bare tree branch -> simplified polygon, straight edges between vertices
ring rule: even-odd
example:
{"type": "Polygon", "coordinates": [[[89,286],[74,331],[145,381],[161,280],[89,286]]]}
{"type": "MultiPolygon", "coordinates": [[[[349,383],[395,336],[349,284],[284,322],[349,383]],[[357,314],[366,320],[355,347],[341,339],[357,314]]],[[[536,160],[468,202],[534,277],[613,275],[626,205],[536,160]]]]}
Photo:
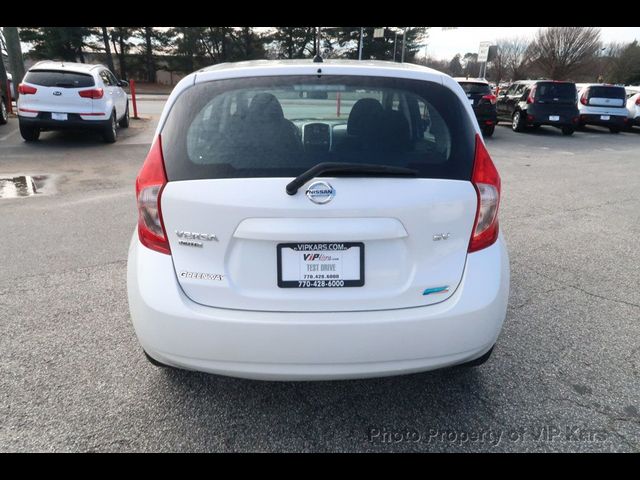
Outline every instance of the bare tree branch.
{"type": "Polygon", "coordinates": [[[539,30],[534,41],[531,46],[531,54],[536,66],[543,75],[553,79],[564,80],[586,69],[594,60],[601,47],[600,36],[600,29],[595,27],[547,27],[539,30]]]}

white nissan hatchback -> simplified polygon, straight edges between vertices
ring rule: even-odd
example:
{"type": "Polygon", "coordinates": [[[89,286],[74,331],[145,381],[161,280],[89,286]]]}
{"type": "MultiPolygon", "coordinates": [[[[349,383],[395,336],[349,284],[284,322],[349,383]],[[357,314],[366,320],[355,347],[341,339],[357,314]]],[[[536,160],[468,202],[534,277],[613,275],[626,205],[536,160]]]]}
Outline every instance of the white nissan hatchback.
{"type": "Polygon", "coordinates": [[[458,364],[479,365],[489,357],[505,319],[509,287],[508,253],[498,225],[501,180],[484,144],[477,121],[462,89],[450,76],[416,65],[369,61],[327,61],[320,63],[305,61],[257,61],[217,65],[190,74],[176,86],[163,110],[154,141],[136,181],[139,222],[130,245],[128,264],[128,295],[133,324],[141,345],[152,363],[239,377],[287,380],[357,378],[417,372],[458,364]]]}

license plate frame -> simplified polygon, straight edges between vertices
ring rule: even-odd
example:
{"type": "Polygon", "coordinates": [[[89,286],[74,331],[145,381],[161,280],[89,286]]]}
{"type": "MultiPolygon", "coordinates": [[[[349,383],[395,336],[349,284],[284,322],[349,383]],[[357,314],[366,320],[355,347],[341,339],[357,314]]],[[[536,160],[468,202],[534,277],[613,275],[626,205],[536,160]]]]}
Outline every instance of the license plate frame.
{"type": "MultiPolygon", "coordinates": [[[[297,242],[281,243],[276,245],[277,255],[277,284],[279,288],[333,288],[362,287],[365,283],[365,267],[364,258],[365,246],[363,242],[339,242],[297,242]],[[357,267],[358,277],[355,279],[348,275],[343,275],[348,279],[342,278],[302,278],[302,274],[297,275],[300,278],[293,279],[289,278],[284,280],[284,272],[283,263],[285,255],[288,257],[287,261],[291,261],[292,254],[288,252],[283,256],[283,249],[293,250],[293,257],[297,253],[299,256],[297,261],[299,266],[304,260],[303,254],[335,254],[340,252],[345,252],[354,248],[358,248],[359,252],[351,254],[352,257],[356,254],[359,264],[357,267]],[[341,246],[343,249],[336,249],[335,246],[341,246]],[[321,248],[324,246],[333,246],[330,248],[321,248]]],[[[344,265],[344,259],[342,253],[340,256],[341,269],[344,265]]],[[[330,273],[326,275],[336,275],[330,273]]],[[[353,262],[353,258],[349,259],[353,262]]]]}

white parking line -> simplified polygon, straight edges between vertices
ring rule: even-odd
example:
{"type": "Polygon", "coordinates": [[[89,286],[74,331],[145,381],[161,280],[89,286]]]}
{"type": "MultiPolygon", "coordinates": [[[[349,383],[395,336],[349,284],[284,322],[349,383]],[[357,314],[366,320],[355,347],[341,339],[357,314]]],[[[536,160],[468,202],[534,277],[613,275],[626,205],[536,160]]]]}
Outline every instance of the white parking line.
{"type": "Polygon", "coordinates": [[[12,136],[18,132],[18,129],[15,129],[9,133],[8,134],[1,137],[0,136],[0,141],[3,141],[7,139],[12,136]]]}

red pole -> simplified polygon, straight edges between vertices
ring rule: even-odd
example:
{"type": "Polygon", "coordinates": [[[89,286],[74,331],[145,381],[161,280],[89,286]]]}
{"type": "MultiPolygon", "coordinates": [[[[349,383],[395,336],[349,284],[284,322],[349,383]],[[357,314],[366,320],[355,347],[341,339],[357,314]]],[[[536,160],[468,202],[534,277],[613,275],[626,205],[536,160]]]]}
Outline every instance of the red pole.
{"type": "Polygon", "coordinates": [[[7,82],[7,100],[8,106],[7,104],[7,109],[10,114],[13,114],[12,99],[11,87],[11,83],[8,79],[7,82]]]}
{"type": "Polygon", "coordinates": [[[341,103],[341,96],[339,90],[336,94],[337,106],[337,115],[338,119],[340,117],[341,103]]]}
{"type": "Polygon", "coordinates": [[[136,96],[135,84],[135,80],[131,79],[133,80],[130,80],[130,87],[132,98],[133,107],[134,113],[134,118],[138,119],[137,107],[136,96]]]}

